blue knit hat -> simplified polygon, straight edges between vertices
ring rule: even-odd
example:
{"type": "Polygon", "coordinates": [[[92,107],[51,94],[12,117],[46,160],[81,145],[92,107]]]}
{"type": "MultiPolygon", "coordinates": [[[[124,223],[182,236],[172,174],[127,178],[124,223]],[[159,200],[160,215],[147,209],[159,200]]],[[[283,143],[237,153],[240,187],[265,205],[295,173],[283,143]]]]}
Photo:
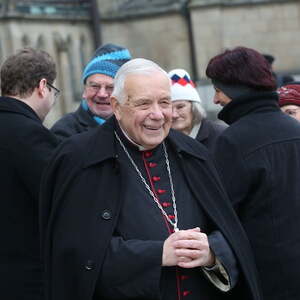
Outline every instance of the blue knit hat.
{"type": "Polygon", "coordinates": [[[119,68],[125,63],[131,59],[130,53],[128,49],[112,44],[105,44],[97,49],[93,57],[86,66],[83,72],[82,79],[83,83],[85,83],[86,79],[90,76],[94,74],[103,74],[114,78],[119,68]]]}

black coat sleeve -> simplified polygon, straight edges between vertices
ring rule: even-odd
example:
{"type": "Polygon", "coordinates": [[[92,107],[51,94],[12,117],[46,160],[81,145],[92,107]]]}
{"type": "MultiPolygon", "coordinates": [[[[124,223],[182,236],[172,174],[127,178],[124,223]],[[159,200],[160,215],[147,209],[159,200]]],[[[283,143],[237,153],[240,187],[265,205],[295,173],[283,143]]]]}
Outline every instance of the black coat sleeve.
{"type": "Polygon", "coordinates": [[[215,149],[214,157],[216,164],[217,168],[227,193],[232,204],[237,213],[239,213],[239,209],[246,198],[249,192],[249,188],[251,184],[250,180],[251,176],[250,172],[247,168],[246,162],[238,146],[226,136],[221,136],[218,140],[215,149]]]}
{"type": "Polygon", "coordinates": [[[83,130],[76,119],[73,112],[64,116],[54,124],[50,130],[57,138],[61,142],[67,138],[75,134],[82,132],[83,130]]]}
{"type": "Polygon", "coordinates": [[[162,257],[163,241],[159,241],[125,240],[120,237],[113,237],[109,249],[105,258],[101,276],[97,288],[101,297],[112,299],[126,299],[131,298],[158,299],[160,292],[159,288],[161,271],[162,257]]]}
{"type": "Polygon", "coordinates": [[[48,226],[50,222],[50,216],[53,220],[56,214],[60,211],[58,207],[63,204],[64,195],[68,187],[71,180],[73,180],[74,175],[78,170],[78,165],[72,162],[73,158],[70,154],[69,156],[70,148],[68,147],[68,143],[63,143],[54,151],[52,156],[46,167],[42,177],[41,182],[39,197],[39,206],[41,242],[43,244],[46,238],[46,231],[48,226]]]}
{"type": "Polygon", "coordinates": [[[28,192],[32,198],[38,200],[40,185],[42,174],[46,166],[58,143],[58,142],[54,135],[47,129],[39,124],[33,124],[29,129],[25,128],[19,136],[17,144],[15,149],[12,149],[12,156],[15,160],[13,162],[19,176],[28,192]]]}
{"type": "Polygon", "coordinates": [[[229,277],[230,284],[230,288],[233,288],[236,284],[238,280],[239,276],[239,270],[235,256],[231,248],[224,237],[220,231],[213,231],[208,237],[210,247],[225,269],[229,277]]]}

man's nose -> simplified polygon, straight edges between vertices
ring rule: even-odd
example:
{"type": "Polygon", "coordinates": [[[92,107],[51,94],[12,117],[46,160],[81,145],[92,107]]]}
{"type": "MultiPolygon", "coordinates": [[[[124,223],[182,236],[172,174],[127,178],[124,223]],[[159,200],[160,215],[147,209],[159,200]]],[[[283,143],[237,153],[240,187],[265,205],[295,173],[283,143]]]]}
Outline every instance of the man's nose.
{"type": "Polygon", "coordinates": [[[100,87],[96,94],[97,96],[102,97],[106,97],[110,96],[106,88],[107,87],[102,86],[104,87],[100,87]]]}
{"type": "Polygon", "coordinates": [[[152,104],[150,116],[155,119],[159,119],[163,118],[163,113],[161,108],[158,104],[154,104],[153,106],[152,104]]]}
{"type": "Polygon", "coordinates": [[[213,101],[215,104],[219,104],[220,103],[218,98],[216,94],[215,93],[213,100],[213,101]]]}

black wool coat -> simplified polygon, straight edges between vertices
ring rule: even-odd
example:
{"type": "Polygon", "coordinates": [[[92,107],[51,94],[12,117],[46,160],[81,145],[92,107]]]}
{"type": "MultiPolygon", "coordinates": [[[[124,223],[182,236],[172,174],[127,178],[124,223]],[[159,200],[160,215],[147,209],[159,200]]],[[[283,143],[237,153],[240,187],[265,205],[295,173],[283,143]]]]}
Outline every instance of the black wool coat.
{"type": "Polygon", "coordinates": [[[232,101],[224,107],[218,117],[230,125],[217,140],[215,151],[215,156],[219,170],[227,191],[235,209],[248,236],[254,252],[261,281],[265,300],[300,300],[299,278],[300,274],[300,241],[299,237],[300,217],[300,122],[282,113],[278,106],[277,92],[261,92],[256,94],[251,94],[232,101]]]}
{"type": "MultiPolygon", "coordinates": [[[[86,133],[73,136],[64,143],[59,148],[45,173],[41,189],[41,226],[46,264],[46,300],[92,300],[95,292],[97,280],[100,276],[104,259],[122,207],[122,196],[120,192],[121,181],[120,174],[114,131],[116,127],[116,121],[113,116],[103,125],[86,133]]],[[[207,152],[201,144],[190,138],[172,129],[165,142],[175,151],[182,171],[192,192],[209,218],[222,233],[235,254],[241,270],[240,281],[236,287],[221,299],[227,299],[235,295],[243,299],[261,299],[256,277],[256,271],[255,266],[247,239],[221,185],[213,165],[209,159],[207,152]]],[[[129,260],[127,269],[130,273],[132,263],[129,260]]],[[[121,272],[121,270],[112,270],[112,272],[121,272]]],[[[216,299],[214,296],[208,299],[216,299]]],[[[133,218],[135,213],[133,207],[133,218]]]]}
{"type": "Polygon", "coordinates": [[[57,144],[56,138],[42,124],[38,116],[28,105],[14,98],[0,97],[0,184],[1,196],[0,229],[1,244],[0,251],[0,298],[12,300],[44,300],[42,292],[43,286],[42,262],[40,256],[40,246],[38,226],[38,196],[41,176],[46,163],[57,144]]]}
{"type": "Polygon", "coordinates": [[[55,134],[57,138],[61,141],[75,134],[81,133],[86,131],[99,125],[92,117],[88,112],[83,109],[81,103],[78,108],[75,112],[69,113],[65,115],[54,124],[51,129],[51,132],[55,134]]]}
{"type": "Polygon", "coordinates": [[[218,137],[228,126],[224,124],[219,124],[210,120],[204,119],[201,124],[200,128],[196,137],[196,141],[197,140],[202,143],[211,151],[213,151],[214,147],[215,144],[218,137]]]}

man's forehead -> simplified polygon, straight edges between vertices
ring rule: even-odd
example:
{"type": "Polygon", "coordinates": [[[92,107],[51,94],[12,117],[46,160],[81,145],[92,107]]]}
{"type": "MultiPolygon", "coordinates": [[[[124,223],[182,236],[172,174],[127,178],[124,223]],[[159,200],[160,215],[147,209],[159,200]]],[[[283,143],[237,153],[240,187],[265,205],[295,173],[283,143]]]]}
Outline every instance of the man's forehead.
{"type": "Polygon", "coordinates": [[[172,86],[171,85],[170,81],[167,75],[159,71],[153,71],[155,72],[147,73],[136,73],[128,74],[125,78],[124,83],[124,87],[127,88],[131,88],[133,87],[143,89],[143,87],[152,86],[154,84],[160,87],[168,88],[172,86]],[[139,82],[139,85],[134,83],[139,82]]]}
{"type": "Polygon", "coordinates": [[[129,105],[130,103],[135,104],[142,103],[147,102],[147,103],[165,100],[167,100],[171,102],[171,98],[170,94],[166,93],[161,93],[157,95],[148,94],[150,95],[142,95],[134,94],[128,95],[126,103],[127,102],[129,105]]]}
{"type": "Polygon", "coordinates": [[[143,72],[142,71],[138,72],[134,72],[127,74],[125,78],[125,82],[128,81],[133,81],[139,79],[143,79],[147,82],[149,78],[156,78],[158,77],[162,79],[164,78],[169,81],[169,78],[166,73],[163,72],[159,70],[147,70],[143,72]]]}
{"type": "Polygon", "coordinates": [[[100,84],[104,83],[109,84],[113,84],[113,78],[104,74],[94,74],[90,76],[87,79],[87,83],[93,83],[97,84],[101,83],[100,84]]]}

